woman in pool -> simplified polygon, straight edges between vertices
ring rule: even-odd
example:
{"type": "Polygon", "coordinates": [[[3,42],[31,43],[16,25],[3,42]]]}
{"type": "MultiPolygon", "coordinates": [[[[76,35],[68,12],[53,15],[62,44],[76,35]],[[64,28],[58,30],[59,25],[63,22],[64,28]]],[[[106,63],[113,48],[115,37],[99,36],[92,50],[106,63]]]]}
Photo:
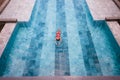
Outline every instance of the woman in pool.
{"type": "Polygon", "coordinates": [[[56,45],[60,45],[61,41],[61,32],[59,28],[58,31],[56,33],[56,45]]]}

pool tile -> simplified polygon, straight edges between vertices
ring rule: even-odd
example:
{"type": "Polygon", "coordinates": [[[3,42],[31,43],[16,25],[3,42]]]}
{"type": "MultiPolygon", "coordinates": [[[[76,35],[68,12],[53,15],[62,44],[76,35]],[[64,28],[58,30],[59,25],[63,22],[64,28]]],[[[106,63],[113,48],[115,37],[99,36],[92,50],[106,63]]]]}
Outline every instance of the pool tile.
{"type": "MultiPolygon", "coordinates": [[[[95,75],[93,76],[97,75],[97,73],[101,73],[100,76],[102,74],[101,69],[100,67],[96,67],[95,65],[96,63],[99,64],[99,62],[97,56],[93,56],[93,54],[97,54],[96,53],[92,39],[90,31],[89,31],[86,17],[86,13],[85,15],[83,11],[82,14],[83,12],[82,17],[81,15],[82,19],[81,23],[79,22],[78,22],[78,26],[82,28],[83,29],[78,28],[80,29],[79,32],[80,40],[82,48],[84,60],[85,65],[87,73],[87,75],[92,75],[90,76],[95,75]],[[98,72],[97,71],[98,69],[98,72]]],[[[77,16],[80,11],[78,11],[76,4],[78,5],[76,0],[75,2],[74,0],[74,4],[76,11],[76,16],[77,16]]],[[[81,19],[79,19],[80,17],[76,17],[78,21],[81,19]]]]}
{"type": "Polygon", "coordinates": [[[66,24],[65,19],[66,15],[65,17],[64,4],[65,6],[64,0],[57,0],[57,15],[58,13],[57,18],[57,24],[58,28],[63,29],[61,30],[62,32],[62,44],[61,42],[60,46],[54,46],[56,47],[55,50],[56,48],[55,53],[56,51],[55,56],[55,65],[58,65],[54,68],[58,70],[55,71],[55,75],[58,76],[70,75],[69,66],[68,51],[68,44],[67,39],[66,24]]]}

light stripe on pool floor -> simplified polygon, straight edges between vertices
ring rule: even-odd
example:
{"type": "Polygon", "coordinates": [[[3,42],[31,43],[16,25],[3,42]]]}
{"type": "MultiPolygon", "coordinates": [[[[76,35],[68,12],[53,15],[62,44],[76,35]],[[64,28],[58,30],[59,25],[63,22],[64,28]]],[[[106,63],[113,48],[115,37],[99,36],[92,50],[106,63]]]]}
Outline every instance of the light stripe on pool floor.
{"type": "Polygon", "coordinates": [[[56,21],[56,0],[49,0],[48,5],[48,7],[46,19],[46,25],[45,25],[47,28],[44,34],[45,34],[44,38],[42,51],[41,54],[40,65],[39,76],[54,76],[55,66],[55,33],[56,23],[55,25],[56,21]]]}
{"type": "Polygon", "coordinates": [[[57,0],[57,4],[56,5],[57,9],[57,13],[56,18],[57,22],[56,20],[57,24],[56,22],[57,29],[60,29],[61,31],[61,35],[62,41],[60,45],[58,47],[56,44],[55,53],[55,76],[69,76],[70,74],[70,69],[68,68],[70,68],[69,64],[69,60],[68,45],[67,35],[66,28],[66,19],[65,14],[65,10],[64,6],[65,8],[64,4],[65,6],[64,0],[57,0]]]}
{"type": "Polygon", "coordinates": [[[81,48],[79,36],[78,31],[78,27],[76,18],[75,13],[74,6],[72,0],[65,0],[65,7],[66,19],[67,29],[68,41],[69,53],[70,67],[70,74],[74,76],[85,76],[86,74],[86,72],[83,59],[82,48],[81,48]]]}

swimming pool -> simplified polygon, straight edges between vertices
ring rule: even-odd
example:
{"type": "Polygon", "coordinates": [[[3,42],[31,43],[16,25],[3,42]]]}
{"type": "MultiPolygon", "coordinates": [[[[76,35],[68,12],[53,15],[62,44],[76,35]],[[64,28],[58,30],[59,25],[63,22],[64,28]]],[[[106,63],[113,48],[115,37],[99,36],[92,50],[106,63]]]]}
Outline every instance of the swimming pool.
{"type": "Polygon", "coordinates": [[[31,18],[29,22],[19,22],[16,27],[13,33],[11,38],[8,43],[6,48],[0,60],[0,76],[4,77],[9,76],[63,76],[115,76],[120,75],[120,49],[114,38],[107,25],[104,21],[94,21],[91,16],[86,3],[85,0],[36,0],[36,3],[32,13],[31,18]],[[57,29],[61,29],[62,35],[62,42],[59,47],[55,45],[55,36],[57,29]]]}

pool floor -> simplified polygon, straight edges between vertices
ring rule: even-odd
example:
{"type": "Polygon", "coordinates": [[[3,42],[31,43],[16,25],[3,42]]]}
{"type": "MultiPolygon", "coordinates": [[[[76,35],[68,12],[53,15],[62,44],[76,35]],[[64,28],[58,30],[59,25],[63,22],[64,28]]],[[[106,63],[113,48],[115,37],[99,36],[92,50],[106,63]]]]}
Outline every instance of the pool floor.
{"type": "Polygon", "coordinates": [[[28,22],[18,22],[18,23],[11,38],[8,43],[6,48],[1,58],[0,59],[0,76],[4,77],[13,76],[13,77],[20,76],[119,76],[120,74],[120,49],[114,38],[105,21],[95,21],[93,20],[86,3],[86,0],[36,0],[36,3],[33,10],[30,21],[28,22]],[[62,41],[60,45],[58,47],[56,44],[55,38],[56,32],[59,28],[61,31],[62,41]]]}

